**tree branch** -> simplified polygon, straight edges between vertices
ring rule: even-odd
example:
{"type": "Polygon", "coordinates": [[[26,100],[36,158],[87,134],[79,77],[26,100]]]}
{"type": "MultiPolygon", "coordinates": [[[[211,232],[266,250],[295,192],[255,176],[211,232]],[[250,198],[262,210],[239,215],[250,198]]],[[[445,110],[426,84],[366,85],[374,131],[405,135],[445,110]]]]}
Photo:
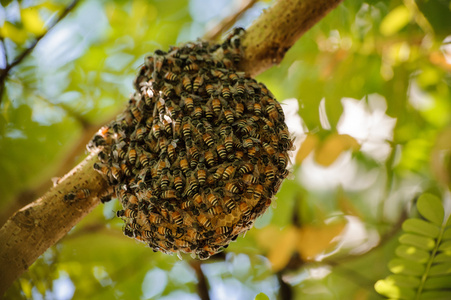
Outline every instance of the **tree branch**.
{"type": "Polygon", "coordinates": [[[251,25],[243,39],[242,44],[244,48],[244,60],[241,68],[253,77],[281,62],[285,54],[301,36],[339,4],[343,0],[278,0],[272,7],[267,10],[251,25]]]}
{"type": "Polygon", "coordinates": [[[107,186],[106,181],[93,169],[93,165],[97,160],[96,154],[91,154],[87,158],[64,177],[60,181],[56,186],[52,188],[42,197],[15,213],[0,230],[0,239],[2,243],[0,250],[0,295],[4,294],[7,289],[38,257],[59,240],[75,225],[100,203],[98,196],[107,186]],[[91,193],[90,197],[70,203],[63,201],[64,196],[70,192],[79,189],[89,189],[91,193]]]}
{"type": "Polygon", "coordinates": [[[218,40],[221,35],[222,34],[233,26],[236,22],[243,14],[257,3],[257,0],[246,0],[241,3],[241,8],[235,13],[224,19],[216,26],[205,34],[204,37],[205,40],[218,40]]]}
{"type": "MultiPolygon", "coordinates": [[[[53,188],[42,197],[14,214],[0,230],[0,239],[3,243],[0,253],[0,296],[4,294],[7,288],[47,249],[59,240],[99,203],[98,196],[107,187],[107,183],[92,167],[97,160],[96,156],[92,154],[60,180],[58,185],[53,188]],[[86,199],[72,203],[67,203],[63,201],[65,195],[70,192],[82,188],[90,189],[91,195],[86,199]]],[[[263,13],[248,30],[243,42],[245,59],[242,69],[254,76],[280,62],[286,52],[299,37],[341,2],[341,0],[279,0],[274,6],[263,13]]]]}
{"type": "Polygon", "coordinates": [[[26,49],[10,64],[6,63],[6,68],[1,70],[0,77],[0,102],[1,104],[6,79],[8,75],[10,70],[22,62],[22,60],[26,58],[34,49],[37,45],[40,40],[55,26],[70,13],[79,2],[79,0],[75,0],[70,4],[63,10],[61,14],[48,28],[46,32],[37,37],[35,41],[26,49]]]}

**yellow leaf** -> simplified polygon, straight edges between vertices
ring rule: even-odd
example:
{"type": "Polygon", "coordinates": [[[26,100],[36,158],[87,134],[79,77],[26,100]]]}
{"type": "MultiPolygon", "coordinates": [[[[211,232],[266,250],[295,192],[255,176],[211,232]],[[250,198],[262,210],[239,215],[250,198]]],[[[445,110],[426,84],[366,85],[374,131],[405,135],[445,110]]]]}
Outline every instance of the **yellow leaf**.
{"type": "Polygon", "coordinates": [[[19,45],[23,44],[26,40],[27,38],[27,34],[25,31],[18,28],[12,24],[8,22],[4,22],[3,26],[0,29],[0,36],[11,39],[14,42],[19,45]]]}
{"type": "Polygon", "coordinates": [[[300,229],[299,236],[297,240],[297,249],[301,256],[305,260],[311,260],[328,249],[330,248],[332,240],[340,234],[343,230],[346,224],[345,218],[340,220],[329,224],[325,224],[321,227],[309,225],[305,226],[300,229]]]}
{"type": "Polygon", "coordinates": [[[355,150],[359,149],[360,146],[356,140],[352,137],[346,134],[342,135],[335,133],[329,135],[319,148],[316,149],[315,154],[315,160],[320,164],[327,167],[331,165],[339,156],[342,152],[350,149],[355,150]]]}
{"type": "Polygon", "coordinates": [[[411,19],[411,14],[406,6],[400,5],[388,13],[382,21],[380,25],[380,31],[382,35],[389,36],[393,35],[399,31],[408,24],[411,19]]]}
{"type": "Polygon", "coordinates": [[[301,163],[312,151],[316,146],[318,144],[319,140],[318,136],[313,134],[308,134],[306,138],[302,143],[298,152],[296,156],[296,163],[301,163]]]}
{"type": "Polygon", "coordinates": [[[45,28],[44,23],[40,16],[38,11],[36,7],[32,7],[30,8],[22,9],[21,12],[22,24],[23,22],[24,27],[27,31],[32,33],[36,35],[41,35],[45,32],[45,28]]]}
{"type": "Polygon", "coordinates": [[[267,256],[272,265],[273,272],[276,272],[282,269],[286,266],[290,259],[296,247],[296,242],[298,235],[298,229],[294,226],[290,225],[281,231],[278,231],[277,235],[275,236],[268,235],[266,238],[268,243],[271,244],[270,247],[269,252],[267,256]]]}

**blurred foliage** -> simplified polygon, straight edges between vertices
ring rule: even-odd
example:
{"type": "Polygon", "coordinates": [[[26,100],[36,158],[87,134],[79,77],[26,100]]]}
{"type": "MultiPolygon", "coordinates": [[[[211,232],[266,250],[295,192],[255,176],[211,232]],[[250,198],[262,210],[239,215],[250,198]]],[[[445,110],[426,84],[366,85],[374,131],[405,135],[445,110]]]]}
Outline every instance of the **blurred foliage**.
{"type": "MultiPolygon", "coordinates": [[[[344,2],[303,36],[288,52],[282,64],[258,76],[283,103],[298,149],[293,155],[293,178],[284,182],[273,206],[256,223],[254,229],[230,245],[226,252],[200,264],[200,269],[207,282],[210,299],[302,299],[383,299],[373,288],[377,281],[390,275],[389,262],[405,250],[398,248],[397,238],[405,239],[400,225],[405,217],[416,214],[414,203],[422,192],[432,192],[449,205],[451,180],[451,40],[450,35],[451,3],[445,0],[397,0],[389,1],[368,0],[344,2]]],[[[0,112],[0,208],[4,209],[14,202],[18,193],[51,179],[61,161],[81,136],[86,124],[102,125],[122,110],[132,89],[133,77],[148,52],[200,37],[239,7],[240,0],[203,1],[199,0],[144,1],[83,0],[47,34],[47,28],[71,2],[65,0],[21,1],[0,1],[0,69],[9,65],[40,36],[44,36],[30,54],[9,72],[1,97],[0,112]]],[[[200,278],[193,261],[187,256],[181,261],[176,257],[154,252],[121,234],[121,221],[114,217],[119,204],[115,200],[98,208],[73,229],[63,240],[49,250],[16,282],[7,295],[7,299],[199,299],[200,278]]],[[[260,1],[244,14],[236,25],[247,27],[272,1],[260,1]]]]}

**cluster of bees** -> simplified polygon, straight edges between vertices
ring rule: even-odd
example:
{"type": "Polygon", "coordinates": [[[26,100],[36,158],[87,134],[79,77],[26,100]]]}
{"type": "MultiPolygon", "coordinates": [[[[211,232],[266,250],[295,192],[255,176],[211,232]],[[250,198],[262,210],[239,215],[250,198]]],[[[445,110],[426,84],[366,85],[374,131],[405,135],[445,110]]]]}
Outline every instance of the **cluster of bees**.
{"type": "Polygon", "coordinates": [[[240,39],[244,33],[244,29],[235,29],[223,44],[213,44],[202,41],[188,43],[178,47],[171,47],[168,52],[156,50],[154,54],[147,57],[134,83],[136,91],[130,98],[127,108],[117,119],[101,129],[93,138],[87,149],[98,152],[99,161],[93,167],[109,181],[110,191],[100,200],[107,201],[113,195],[118,197],[123,207],[116,215],[125,221],[124,234],[146,243],[154,250],[169,253],[191,253],[193,257],[205,259],[227,247],[230,241],[251,228],[255,219],[268,208],[283,179],[287,176],[288,152],[293,146],[285,121],[282,108],[268,89],[263,85],[236,69],[241,57],[240,39]]]}

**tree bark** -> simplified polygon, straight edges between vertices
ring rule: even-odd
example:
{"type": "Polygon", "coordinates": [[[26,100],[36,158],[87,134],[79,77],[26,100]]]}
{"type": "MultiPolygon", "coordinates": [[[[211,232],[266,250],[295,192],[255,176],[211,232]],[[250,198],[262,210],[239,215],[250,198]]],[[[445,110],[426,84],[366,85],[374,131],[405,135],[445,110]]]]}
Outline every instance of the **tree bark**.
{"type": "MultiPolygon", "coordinates": [[[[0,295],[4,294],[9,287],[38,257],[59,240],[86,215],[99,204],[99,196],[107,187],[106,181],[92,167],[97,160],[96,155],[91,154],[86,159],[59,181],[58,185],[52,188],[42,197],[16,212],[5,224],[0,230],[0,240],[2,244],[0,251],[0,295]],[[89,189],[91,193],[88,198],[70,203],[63,201],[65,194],[81,189],[89,189]]],[[[279,0],[272,7],[268,9],[251,25],[243,39],[242,44],[244,48],[244,59],[241,69],[254,76],[280,62],[289,48],[309,29],[343,0],[279,0]]]]}

